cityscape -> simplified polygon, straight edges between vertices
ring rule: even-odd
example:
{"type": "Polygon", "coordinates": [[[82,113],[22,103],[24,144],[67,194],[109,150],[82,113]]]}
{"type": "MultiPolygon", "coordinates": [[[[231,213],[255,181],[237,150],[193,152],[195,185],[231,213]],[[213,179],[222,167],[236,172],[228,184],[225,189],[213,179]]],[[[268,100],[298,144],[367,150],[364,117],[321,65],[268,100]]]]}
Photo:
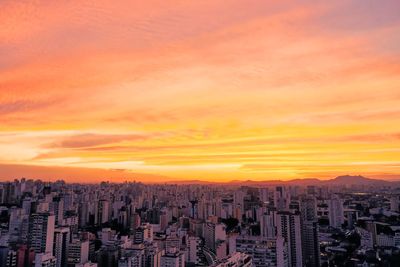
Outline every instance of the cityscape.
{"type": "Polygon", "coordinates": [[[349,266],[398,266],[400,259],[400,182],[388,182],[357,176],[343,176],[327,181],[311,180],[304,186],[291,182],[269,182],[265,184],[250,181],[242,183],[230,184],[205,183],[201,184],[175,184],[171,183],[145,184],[136,182],[87,184],[68,184],[61,180],[51,183],[26,178],[0,184],[1,217],[0,254],[0,266],[11,267],[33,266],[38,267],[163,267],[208,266],[220,267],[349,266]]]}
{"type": "Polygon", "coordinates": [[[0,0],[0,267],[400,267],[400,0],[118,0],[0,0]]]}

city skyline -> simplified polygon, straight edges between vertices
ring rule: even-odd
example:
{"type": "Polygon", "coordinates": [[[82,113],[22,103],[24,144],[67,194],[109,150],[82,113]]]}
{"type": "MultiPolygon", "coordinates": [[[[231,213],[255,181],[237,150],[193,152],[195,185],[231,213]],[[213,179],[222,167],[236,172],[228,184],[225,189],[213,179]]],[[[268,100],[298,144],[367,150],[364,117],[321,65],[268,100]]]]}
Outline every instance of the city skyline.
{"type": "Polygon", "coordinates": [[[5,1],[0,2],[0,163],[0,181],[23,177],[47,180],[64,179],[68,182],[131,181],[136,180],[141,182],[192,180],[227,182],[233,180],[288,180],[302,178],[330,179],[342,175],[362,175],[366,177],[393,180],[400,180],[400,63],[400,1],[392,1],[284,1],[233,0],[225,1],[123,1],[119,2],[91,1],[84,4],[71,1],[5,1]]]}

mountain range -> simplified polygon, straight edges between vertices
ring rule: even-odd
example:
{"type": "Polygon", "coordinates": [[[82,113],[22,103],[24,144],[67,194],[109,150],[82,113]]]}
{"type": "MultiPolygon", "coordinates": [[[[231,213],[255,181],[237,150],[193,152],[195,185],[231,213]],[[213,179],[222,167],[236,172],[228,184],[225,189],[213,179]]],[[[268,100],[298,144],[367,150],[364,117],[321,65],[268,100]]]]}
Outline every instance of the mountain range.
{"type": "Polygon", "coordinates": [[[263,181],[245,180],[234,180],[227,182],[216,182],[196,180],[172,181],[166,182],[169,184],[210,184],[222,184],[242,186],[246,185],[251,186],[261,185],[265,186],[284,185],[295,185],[308,186],[310,185],[321,186],[325,185],[330,186],[353,185],[364,185],[369,186],[380,185],[395,186],[400,185],[400,181],[392,181],[377,179],[369,178],[359,175],[355,176],[349,175],[342,175],[344,176],[339,176],[332,179],[324,180],[316,178],[295,179],[291,180],[284,181],[280,180],[267,180],[263,181]]]}

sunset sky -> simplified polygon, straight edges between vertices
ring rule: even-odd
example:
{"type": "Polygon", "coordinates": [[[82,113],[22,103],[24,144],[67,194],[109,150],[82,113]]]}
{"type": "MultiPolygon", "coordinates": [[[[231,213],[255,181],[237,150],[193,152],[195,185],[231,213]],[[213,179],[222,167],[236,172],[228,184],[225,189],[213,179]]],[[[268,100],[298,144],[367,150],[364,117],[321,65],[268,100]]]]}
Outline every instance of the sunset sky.
{"type": "Polygon", "coordinates": [[[375,178],[400,179],[400,1],[320,1],[214,0],[78,1],[0,0],[0,181],[23,177],[50,179],[64,178],[68,181],[139,180],[147,182],[198,179],[211,181],[288,179],[314,177],[325,179],[345,174],[358,174],[375,178]]]}

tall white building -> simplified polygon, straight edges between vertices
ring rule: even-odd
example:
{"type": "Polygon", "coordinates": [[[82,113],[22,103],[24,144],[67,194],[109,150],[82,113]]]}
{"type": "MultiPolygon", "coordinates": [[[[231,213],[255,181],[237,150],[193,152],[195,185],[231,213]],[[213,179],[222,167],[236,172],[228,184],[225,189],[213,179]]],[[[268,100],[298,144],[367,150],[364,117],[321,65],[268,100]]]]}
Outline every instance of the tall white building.
{"type": "Polygon", "coordinates": [[[34,249],[35,253],[48,253],[53,254],[53,245],[55,225],[55,216],[48,213],[35,213],[30,216],[29,227],[29,246],[34,249]]]}
{"type": "Polygon", "coordinates": [[[337,228],[341,228],[341,227],[344,222],[344,217],[343,200],[338,197],[337,195],[333,195],[328,201],[328,209],[329,223],[331,227],[337,228]]]}
{"type": "Polygon", "coordinates": [[[303,267],[302,249],[301,228],[301,218],[299,213],[283,212],[278,212],[277,215],[276,225],[277,227],[277,237],[282,237],[285,243],[287,249],[289,265],[293,267],[303,267]]]}
{"type": "Polygon", "coordinates": [[[226,226],[223,224],[216,224],[209,222],[208,222],[204,224],[204,231],[205,246],[207,247],[214,252],[215,252],[217,247],[217,243],[220,241],[225,241],[226,239],[226,226]]]}
{"type": "Polygon", "coordinates": [[[201,254],[201,240],[199,237],[193,236],[189,236],[188,239],[187,244],[188,248],[187,255],[187,262],[197,264],[199,263],[201,254]]]}

